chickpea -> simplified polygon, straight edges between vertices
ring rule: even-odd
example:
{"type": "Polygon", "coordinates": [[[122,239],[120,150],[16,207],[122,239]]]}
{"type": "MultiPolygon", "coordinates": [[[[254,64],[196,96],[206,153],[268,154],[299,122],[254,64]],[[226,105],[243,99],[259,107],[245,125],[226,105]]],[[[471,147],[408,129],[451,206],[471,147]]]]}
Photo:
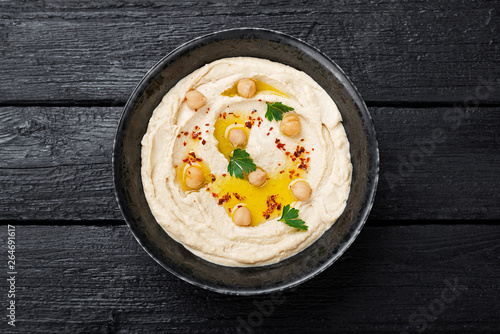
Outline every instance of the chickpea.
{"type": "Polygon", "coordinates": [[[204,104],[206,100],[206,98],[203,94],[196,90],[192,90],[186,93],[186,98],[187,102],[186,103],[189,108],[193,109],[197,109],[201,108],[204,104]]]}
{"type": "Polygon", "coordinates": [[[250,183],[251,184],[256,187],[259,187],[263,185],[266,181],[266,175],[264,171],[260,168],[257,168],[256,170],[248,174],[248,179],[250,183]]]}
{"type": "Polygon", "coordinates": [[[311,196],[312,190],[310,186],[307,182],[303,181],[299,181],[295,183],[294,183],[290,188],[294,197],[298,200],[303,201],[307,200],[311,196]]]}
{"type": "Polygon", "coordinates": [[[297,116],[295,115],[286,115],[282,120],[280,124],[280,130],[283,134],[287,136],[292,137],[298,134],[301,130],[301,125],[299,120],[297,116]]]}
{"type": "Polygon", "coordinates": [[[242,146],[246,143],[247,139],[246,134],[244,130],[240,128],[234,128],[229,131],[228,138],[232,145],[236,148],[242,146]]]}
{"type": "Polygon", "coordinates": [[[196,166],[191,166],[186,170],[185,175],[185,183],[188,188],[192,189],[196,189],[200,187],[203,183],[205,178],[203,172],[200,167],[196,166]]]}
{"type": "Polygon", "coordinates": [[[249,209],[243,206],[240,206],[235,212],[233,216],[233,220],[236,225],[241,226],[246,226],[250,225],[252,217],[251,218],[251,213],[249,209]]]}
{"type": "Polygon", "coordinates": [[[237,86],[237,90],[238,94],[245,98],[250,98],[254,96],[256,92],[256,84],[254,80],[250,79],[243,79],[238,82],[237,86]]]}

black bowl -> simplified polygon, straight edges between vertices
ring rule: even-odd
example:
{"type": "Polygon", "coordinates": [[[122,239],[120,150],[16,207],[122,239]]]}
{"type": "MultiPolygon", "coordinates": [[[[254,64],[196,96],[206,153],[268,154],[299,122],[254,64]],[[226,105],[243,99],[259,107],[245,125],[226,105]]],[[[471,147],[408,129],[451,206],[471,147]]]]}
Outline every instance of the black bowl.
{"type": "Polygon", "coordinates": [[[339,258],[357,236],[368,217],[374,198],[378,177],[378,146],[371,117],[357,90],[341,69],[325,55],[313,47],[295,38],[269,30],[244,28],[221,31],[195,39],[181,46],[162,59],[148,72],[133,92],[125,107],[115,138],[113,159],[116,196],[123,215],[133,234],[144,249],[161,265],[170,272],[184,280],[200,287],[223,293],[245,295],[260,294],[278,291],[298,285],[323,271],[339,258]],[[170,237],[154,219],[144,195],[141,178],[141,141],[153,111],[165,94],[182,78],[206,64],[221,58],[243,56],[264,58],[291,66],[308,74],[325,89],[337,104],[343,118],[343,124],[350,143],[350,151],[353,168],[351,188],[345,211],[333,226],[311,245],[301,252],[278,263],[259,267],[228,267],[214,264],[196,256],[170,237]]]}

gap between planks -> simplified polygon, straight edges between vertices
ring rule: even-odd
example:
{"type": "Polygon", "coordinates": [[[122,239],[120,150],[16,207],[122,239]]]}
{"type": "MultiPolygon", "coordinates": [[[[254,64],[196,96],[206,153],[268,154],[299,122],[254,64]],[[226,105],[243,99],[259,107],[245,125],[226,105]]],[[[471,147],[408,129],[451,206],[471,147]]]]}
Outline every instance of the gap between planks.
{"type": "MultiPolygon", "coordinates": [[[[127,101],[96,100],[56,101],[45,101],[41,100],[39,101],[0,101],[0,108],[5,107],[124,107],[127,101]]],[[[390,107],[397,108],[444,108],[465,107],[469,108],[464,101],[376,101],[364,100],[368,108],[390,107]]],[[[474,101],[474,108],[500,107],[500,100],[498,101],[474,101]]]]}
{"type": "MultiPolygon", "coordinates": [[[[364,226],[373,227],[409,226],[416,225],[420,226],[425,225],[430,225],[434,226],[441,225],[467,225],[478,226],[482,225],[487,226],[491,226],[500,225],[500,219],[486,219],[482,220],[472,219],[447,219],[415,220],[404,220],[400,219],[396,220],[383,220],[369,219],[364,226]]],[[[126,225],[125,220],[113,219],[94,220],[0,220],[0,226],[14,225],[19,226],[70,226],[119,226],[126,225]]]]}

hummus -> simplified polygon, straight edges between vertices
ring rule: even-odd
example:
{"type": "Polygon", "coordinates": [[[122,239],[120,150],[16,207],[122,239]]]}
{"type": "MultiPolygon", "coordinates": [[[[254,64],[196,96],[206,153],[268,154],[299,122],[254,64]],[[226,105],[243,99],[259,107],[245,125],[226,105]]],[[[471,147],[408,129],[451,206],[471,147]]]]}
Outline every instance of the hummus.
{"type": "Polygon", "coordinates": [[[291,67],[267,60],[247,57],[219,59],[200,68],[181,80],[167,93],[154,111],[142,141],[142,182],[148,204],[157,221],[170,236],[196,255],[208,261],[227,266],[259,266],[278,262],[299,252],[311,244],[331,227],[344,210],[350,189],[352,166],[350,160],[349,145],[336,104],[324,90],[308,75],[291,67]],[[229,161],[236,151],[227,134],[237,128],[247,141],[239,148],[246,152],[265,177],[265,184],[258,186],[249,183],[248,173],[243,172],[243,178],[237,178],[228,171],[229,161]],[[289,136],[280,131],[280,120],[266,117],[269,106],[277,102],[289,108],[282,116],[293,115],[301,126],[299,134],[289,136]],[[295,228],[281,220],[286,204],[298,210],[298,218],[305,222],[307,230],[295,228]],[[186,170],[195,165],[201,176],[200,187],[187,187],[186,170]],[[247,78],[255,83],[256,92],[250,98],[239,93],[237,83],[247,78]],[[252,216],[247,227],[234,224],[235,214],[243,205],[252,216]],[[193,90],[205,99],[199,108],[189,107],[185,95],[193,90]],[[299,181],[310,186],[306,197],[293,195],[290,186],[299,181]]]}

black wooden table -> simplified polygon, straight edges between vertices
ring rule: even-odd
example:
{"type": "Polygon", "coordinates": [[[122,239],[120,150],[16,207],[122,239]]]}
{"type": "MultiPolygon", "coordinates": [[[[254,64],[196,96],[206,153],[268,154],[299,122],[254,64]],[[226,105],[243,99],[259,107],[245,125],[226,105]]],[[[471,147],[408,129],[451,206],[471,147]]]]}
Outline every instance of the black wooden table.
{"type": "Polygon", "coordinates": [[[6,0],[0,2],[0,243],[0,305],[1,333],[119,333],[254,332],[258,333],[417,332],[493,333],[500,331],[500,190],[500,1],[321,1],[199,1],[134,1],[6,0]],[[328,270],[299,287],[278,296],[241,297],[222,295],[191,286],[165,271],[143,251],[124,224],[114,197],[111,161],[113,139],[122,108],[136,84],[152,65],[180,44],[211,31],[243,26],[269,28],[303,39],[322,50],[345,70],[364,97],[375,122],[380,147],[381,171],[376,200],[369,221],[349,250],[328,270]],[[15,327],[8,324],[10,314],[15,313],[15,327]],[[16,249],[9,255],[9,235],[16,249]],[[7,263],[14,253],[15,265],[7,263]]]}

